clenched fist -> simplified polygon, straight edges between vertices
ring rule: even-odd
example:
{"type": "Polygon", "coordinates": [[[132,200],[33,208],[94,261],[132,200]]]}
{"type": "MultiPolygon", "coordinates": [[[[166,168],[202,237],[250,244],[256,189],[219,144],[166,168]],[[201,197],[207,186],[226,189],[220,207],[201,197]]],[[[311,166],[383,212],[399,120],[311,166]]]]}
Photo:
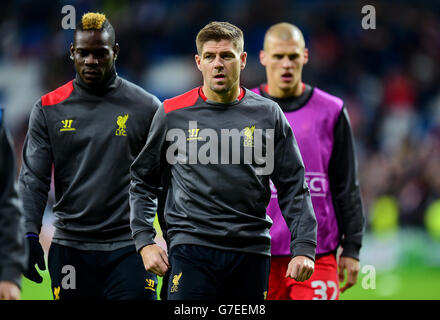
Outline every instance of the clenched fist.
{"type": "Polygon", "coordinates": [[[289,263],[285,277],[289,277],[301,282],[309,279],[314,271],[314,261],[309,258],[305,256],[294,256],[289,263]]]}
{"type": "Polygon", "coordinates": [[[148,245],[144,247],[140,250],[140,254],[141,254],[145,269],[152,272],[157,275],[164,276],[166,272],[170,267],[167,255],[165,251],[159,246],[155,244],[151,244],[153,245],[148,245]]]}

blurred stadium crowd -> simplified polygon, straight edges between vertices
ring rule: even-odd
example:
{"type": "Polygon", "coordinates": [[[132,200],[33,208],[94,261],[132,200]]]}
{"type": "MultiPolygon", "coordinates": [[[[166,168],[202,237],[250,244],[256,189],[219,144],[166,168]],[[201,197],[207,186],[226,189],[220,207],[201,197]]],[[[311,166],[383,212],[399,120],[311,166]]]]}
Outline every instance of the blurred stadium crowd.
{"type": "Polygon", "coordinates": [[[440,197],[440,1],[390,1],[258,0],[224,1],[187,0],[149,1],[106,0],[80,1],[21,0],[2,2],[0,13],[0,106],[5,108],[9,129],[13,134],[19,158],[32,105],[41,95],[54,89],[73,78],[75,71],[67,53],[74,31],[61,29],[62,7],[69,4],[76,8],[76,21],[87,11],[103,11],[115,27],[117,41],[122,49],[117,61],[118,73],[158,96],[161,100],[181,93],[201,83],[201,77],[194,63],[195,37],[200,28],[212,20],[230,21],[243,29],[245,37],[245,50],[249,53],[248,64],[242,76],[242,84],[250,89],[265,80],[264,68],[259,64],[258,53],[262,47],[264,32],[271,24],[282,21],[292,22],[303,30],[310,53],[310,60],[304,69],[304,81],[343,98],[348,109],[356,139],[362,193],[369,222],[368,228],[374,227],[375,215],[390,211],[384,223],[378,223],[377,228],[391,226],[395,224],[423,227],[426,212],[440,197]],[[376,8],[376,30],[363,30],[361,24],[363,16],[361,9],[367,3],[376,8]],[[375,206],[384,199],[391,205],[375,206]]]}

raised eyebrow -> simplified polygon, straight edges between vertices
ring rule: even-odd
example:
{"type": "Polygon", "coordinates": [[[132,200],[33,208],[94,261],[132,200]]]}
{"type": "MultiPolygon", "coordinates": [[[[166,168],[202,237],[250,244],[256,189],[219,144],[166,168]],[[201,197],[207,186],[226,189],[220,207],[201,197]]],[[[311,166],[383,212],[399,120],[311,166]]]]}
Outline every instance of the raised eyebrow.
{"type": "MultiPolygon", "coordinates": [[[[220,55],[231,54],[231,55],[235,55],[234,52],[230,51],[223,51],[218,53],[220,54],[220,55]]],[[[205,52],[204,51],[203,56],[210,55],[216,55],[217,53],[213,52],[205,52]]]]}

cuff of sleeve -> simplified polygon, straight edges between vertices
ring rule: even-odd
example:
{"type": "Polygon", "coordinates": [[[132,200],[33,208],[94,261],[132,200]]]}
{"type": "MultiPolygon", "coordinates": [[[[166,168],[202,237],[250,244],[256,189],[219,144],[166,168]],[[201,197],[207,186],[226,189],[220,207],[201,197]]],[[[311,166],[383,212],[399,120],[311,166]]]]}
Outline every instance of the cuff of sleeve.
{"type": "Polygon", "coordinates": [[[314,261],[315,261],[316,248],[316,244],[312,243],[297,243],[293,246],[292,253],[293,257],[298,256],[306,256],[314,261]]]}
{"type": "Polygon", "coordinates": [[[154,244],[155,242],[154,240],[155,234],[147,231],[142,231],[144,232],[140,232],[134,235],[133,236],[135,244],[136,250],[138,252],[144,247],[151,244],[154,244]]]}
{"type": "Polygon", "coordinates": [[[342,250],[341,256],[344,256],[353,258],[359,261],[359,257],[360,247],[355,245],[346,244],[342,246],[343,248],[343,252],[342,250]]]}
{"type": "Polygon", "coordinates": [[[40,231],[40,227],[35,223],[31,221],[26,221],[25,224],[25,234],[32,233],[39,235],[40,231]]]}
{"type": "Polygon", "coordinates": [[[21,288],[21,274],[22,276],[21,269],[17,266],[11,265],[7,265],[2,268],[1,267],[0,281],[10,281],[14,283],[20,288],[21,288]]]}

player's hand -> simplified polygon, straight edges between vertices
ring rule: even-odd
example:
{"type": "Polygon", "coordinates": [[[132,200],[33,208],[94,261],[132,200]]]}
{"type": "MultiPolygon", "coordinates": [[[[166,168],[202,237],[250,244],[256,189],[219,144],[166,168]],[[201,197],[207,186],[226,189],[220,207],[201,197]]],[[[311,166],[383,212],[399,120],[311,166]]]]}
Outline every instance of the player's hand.
{"type": "Polygon", "coordinates": [[[20,290],[18,286],[13,282],[9,281],[0,281],[0,300],[19,300],[20,298],[20,290]]]}
{"type": "Polygon", "coordinates": [[[164,276],[166,272],[170,266],[168,261],[168,257],[165,251],[161,247],[156,244],[151,244],[153,245],[148,245],[144,247],[140,250],[140,254],[141,254],[145,269],[159,276],[164,276]]]}
{"type": "Polygon", "coordinates": [[[314,261],[309,258],[305,256],[294,256],[289,263],[287,271],[285,277],[289,277],[301,282],[309,279],[312,275],[314,271],[314,261]]]}
{"type": "Polygon", "coordinates": [[[0,300],[19,300],[20,298],[20,290],[18,286],[14,283],[9,281],[0,281],[0,300]]]}
{"type": "Polygon", "coordinates": [[[359,261],[353,258],[344,256],[341,256],[339,260],[338,266],[339,282],[343,283],[345,279],[345,270],[347,270],[347,280],[345,284],[340,290],[341,293],[350,288],[356,283],[360,268],[360,264],[359,261]]]}
{"type": "Polygon", "coordinates": [[[36,269],[35,264],[37,264],[40,270],[46,270],[44,258],[44,252],[42,247],[39,241],[38,235],[34,234],[28,234],[26,235],[29,252],[28,263],[26,271],[24,272],[24,276],[30,280],[37,283],[41,283],[43,279],[36,269]]]}

